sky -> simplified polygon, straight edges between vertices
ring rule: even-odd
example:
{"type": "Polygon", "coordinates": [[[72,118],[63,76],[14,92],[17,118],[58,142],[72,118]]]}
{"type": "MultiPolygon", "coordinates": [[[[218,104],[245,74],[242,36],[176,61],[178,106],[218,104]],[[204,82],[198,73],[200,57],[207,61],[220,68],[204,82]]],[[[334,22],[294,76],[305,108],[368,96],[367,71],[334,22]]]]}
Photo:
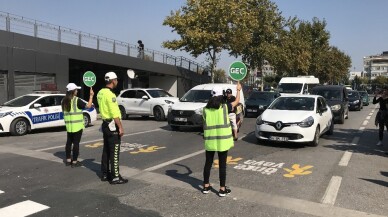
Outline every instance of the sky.
{"type": "MultiPolygon", "coordinates": [[[[0,11],[9,13],[89,33],[114,39],[136,45],[138,40],[142,40],[146,48],[168,53],[175,56],[183,56],[205,65],[205,55],[200,56],[196,59],[184,52],[175,52],[162,47],[162,41],[180,38],[169,26],[162,26],[163,21],[171,12],[176,10],[185,4],[186,0],[67,0],[63,1],[55,0],[0,0],[0,11]]],[[[284,17],[295,16],[302,20],[310,21],[315,17],[327,22],[327,29],[330,34],[330,45],[335,46],[351,57],[352,61],[351,71],[363,71],[363,56],[380,54],[384,51],[388,51],[388,19],[387,14],[388,0],[274,0],[284,17]]],[[[232,62],[241,59],[228,56],[227,52],[222,52],[217,67],[227,71],[232,62]]]]}

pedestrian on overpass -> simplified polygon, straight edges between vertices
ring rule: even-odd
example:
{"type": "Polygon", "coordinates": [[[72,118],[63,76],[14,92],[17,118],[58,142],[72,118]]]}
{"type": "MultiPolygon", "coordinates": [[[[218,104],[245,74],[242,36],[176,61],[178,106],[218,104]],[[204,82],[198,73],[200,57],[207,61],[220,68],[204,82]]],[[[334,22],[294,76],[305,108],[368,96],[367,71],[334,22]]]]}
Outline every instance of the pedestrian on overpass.
{"type": "Polygon", "coordinates": [[[84,119],[82,110],[87,108],[91,108],[94,94],[92,87],[91,89],[90,87],[89,100],[87,104],[82,100],[77,97],[78,91],[81,87],[73,83],[70,83],[66,86],[67,90],[66,95],[62,101],[62,107],[67,133],[67,140],[65,149],[66,155],[66,166],[77,167],[82,166],[82,163],[78,161],[79,151],[79,145],[84,127],[84,119]],[[71,152],[73,153],[72,158],[71,157],[71,152]]]}
{"type": "Polygon", "coordinates": [[[384,128],[386,127],[388,131],[388,110],[387,112],[388,105],[388,87],[383,87],[385,88],[381,91],[376,92],[376,93],[373,99],[373,104],[375,104],[379,103],[380,107],[378,112],[376,116],[376,122],[378,123],[379,129],[379,142],[375,145],[380,146],[382,145],[384,128]]]}
{"type": "Polygon", "coordinates": [[[206,160],[203,173],[204,179],[202,193],[207,194],[212,188],[209,181],[211,168],[212,166],[215,152],[218,152],[219,166],[219,170],[220,188],[218,194],[220,197],[224,197],[232,191],[226,187],[226,167],[228,150],[234,146],[232,131],[228,114],[229,111],[232,111],[235,106],[239,103],[241,87],[240,83],[238,81],[237,88],[236,100],[231,103],[226,103],[224,99],[222,87],[213,87],[212,96],[203,110],[204,136],[204,144],[206,152],[206,160]]]}
{"type": "Polygon", "coordinates": [[[103,148],[101,163],[101,168],[102,174],[101,181],[110,181],[111,184],[124,184],[128,182],[128,180],[121,177],[119,170],[119,159],[121,139],[124,133],[121,121],[121,115],[116,98],[116,96],[113,91],[118,85],[117,75],[113,72],[109,72],[105,74],[105,82],[106,86],[99,91],[97,95],[97,99],[98,101],[100,114],[103,122],[101,127],[103,134],[103,139],[104,143],[103,148]]]}

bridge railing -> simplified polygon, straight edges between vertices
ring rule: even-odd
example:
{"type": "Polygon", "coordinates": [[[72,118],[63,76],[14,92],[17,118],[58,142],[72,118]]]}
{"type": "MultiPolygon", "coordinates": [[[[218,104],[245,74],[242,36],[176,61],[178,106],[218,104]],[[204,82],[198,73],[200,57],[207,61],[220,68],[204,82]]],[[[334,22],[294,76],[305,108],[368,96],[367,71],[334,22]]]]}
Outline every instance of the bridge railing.
{"type": "Polygon", "coordinates": [[[143,58],[143,59],[181,67],[189,70],[195,73],[202,74],[205,68],[203,65],[181,56],[175,56],[162,52],[150,49],[144,49],[144,53],[139,53],[137,45],[135,45],[109,38],[88,33],[48,23],[27,18],[0,11],[0,30],[22,34],[44,39],[65,43],[108,52],[133,57],[143,58]]]}

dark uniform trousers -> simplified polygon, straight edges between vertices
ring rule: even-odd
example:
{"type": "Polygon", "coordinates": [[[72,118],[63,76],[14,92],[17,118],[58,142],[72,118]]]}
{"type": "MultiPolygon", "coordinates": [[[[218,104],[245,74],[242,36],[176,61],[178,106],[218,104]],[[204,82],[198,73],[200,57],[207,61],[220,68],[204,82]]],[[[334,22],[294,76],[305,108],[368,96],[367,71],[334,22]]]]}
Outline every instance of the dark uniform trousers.
{"type": "Polygon", "coordinates": [[[112,132],[109,128],[109,122],[103,121],[102,126],[103,138],[104,142],[102,156],[101,165],[101,169],[102,173],[106,175],[110,174],[112,179],[119,177],[119,159],[120,149],[121,139],[119,135],[118,127],[116,124],[116,131],[112,132]],[[109,163],[110,165],[110,173],[109,170],[109,163]]]}

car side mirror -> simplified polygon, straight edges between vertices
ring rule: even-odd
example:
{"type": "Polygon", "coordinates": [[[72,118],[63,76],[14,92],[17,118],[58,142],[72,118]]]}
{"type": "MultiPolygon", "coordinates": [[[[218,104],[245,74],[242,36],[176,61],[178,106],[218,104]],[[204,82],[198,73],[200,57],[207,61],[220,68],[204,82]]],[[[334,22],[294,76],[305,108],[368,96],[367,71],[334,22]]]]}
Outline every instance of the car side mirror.
{"type": "Polygon", "coordinates": [[[145,95],[141,97],[143,98],[142,99],[146,100],[150,99],[145,95]]]}
{"type": "Polygon", "coordinates": [[[34,109],[35,108],[39,108],[43,106],[42,105],[38,103],[37,103],[33,104],[34,109]]]}

